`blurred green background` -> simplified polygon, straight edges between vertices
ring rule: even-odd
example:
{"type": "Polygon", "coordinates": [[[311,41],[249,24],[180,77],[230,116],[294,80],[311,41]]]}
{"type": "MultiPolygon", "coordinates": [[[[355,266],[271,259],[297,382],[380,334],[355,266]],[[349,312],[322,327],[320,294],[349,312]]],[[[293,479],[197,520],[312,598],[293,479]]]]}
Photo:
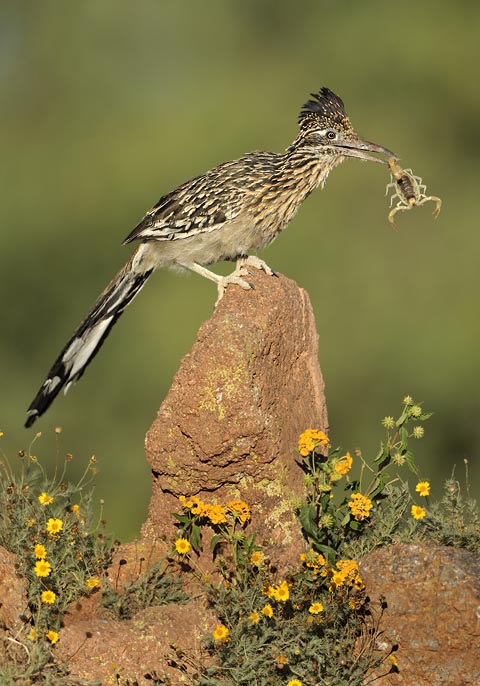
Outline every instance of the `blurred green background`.
{"type": "Polygon", "coordinates": [[[480,4],[472,2],[363,1],[210,0],[206,2],[99,0],[63,3],[52,1],[0,3],[0,72],[1,150],[0,221],[2,330],[0,356],[2,449],[12,458],[39,430],[43,434],[35,446],[36,454],[51,465],[66,452],[74,453],[73,467],[81,471],[92,453],[98,458],[97,498],[104,498],[108,527],[124,540],[136,535],[147,511],[150,477],[143,453],[143,440],[180,361],[194,341],[198,326],[211,314],[216,295],[215,285],[197,276],[158,272],[125,315],[80,383],[57,401],[29,433],[22,427],[26,410],[56,355],[102,289],[131,253],[120,242],[160,195],[218,163],[255,149],[283,150],[295,137],[298,111],[311,92],[326,84],[344,99],[353,124],[361,135],[395,151],[445,204],[436,222],[430,205],[398,217],[398,233],[387,225],[386,168],[350,160],[332,173],[324,190],[313,193],[285,233],[263,255],[270,265],[308,289],[316,315],[333,442],[372,456],[383,433],[379,419],[399,411],[402,398],[409,393],[436,413],[426,426],[426,436],[417,446],[424,477],[432,478],[435,496],[454,466],[461,478],[464,458],[468,458],[474,488],[480,480],[475,454],[480,443],[479,264],[480,239],[477,226],[480,93],[478,82],[480,4]],[[57,446],[54,426],[64,427],[57,446]]]}

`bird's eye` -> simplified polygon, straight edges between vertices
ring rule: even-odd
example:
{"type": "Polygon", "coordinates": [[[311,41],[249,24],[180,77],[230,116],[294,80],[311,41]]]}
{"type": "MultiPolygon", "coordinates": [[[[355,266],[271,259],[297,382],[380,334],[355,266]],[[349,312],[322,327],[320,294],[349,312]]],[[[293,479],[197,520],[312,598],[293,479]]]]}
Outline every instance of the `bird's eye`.
{"type": "Polygon", "coordinates": [[[328,138],[329,140],[333,140],[337,138],[337,133],[333,130],[329,129],[331,130],[327,130],[326,134],[325,134],[327,139],[328,138]]]}

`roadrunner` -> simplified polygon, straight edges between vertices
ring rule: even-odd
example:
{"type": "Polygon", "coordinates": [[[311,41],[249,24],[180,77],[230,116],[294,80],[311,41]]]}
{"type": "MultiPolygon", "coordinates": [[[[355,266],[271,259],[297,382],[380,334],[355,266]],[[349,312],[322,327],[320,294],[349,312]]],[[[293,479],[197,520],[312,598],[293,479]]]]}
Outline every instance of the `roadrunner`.
{"type": "Polygon", "coordinates": [[[292,144],[282,153],[258,151],[219,165],[201,176],[191,179],[160,199],[126,238],[124,243],[141,242],[130,259],[102,293],[91,310],[63,349],[29,408],[25,426],[29,427],[44,413],[62,388],[67,391],[71,383],[79,379],[100,348],[111,329],[126,307],[139,292],[155,269],[166,267],[189,269],[215,282],[218,288],[217,304],[229,283],[246,289],[253,288],[248,281],[249,267],[261,269],[271,275],[272,271],[263,260],[249,253],[270,244],[288,224],[305,198],[318,186],[323,186],[331,170],[348,157],[387,164],[385,160],[375,157],[371,153],[395,157],[391,151],[360,138],[351,125],[342,100],[325,86],[303,105],[299,117],[299,132],[292,144]],[[236,261],[236,269],[229,276],[221,277],[206,267],[220,261],[236,261]]]}

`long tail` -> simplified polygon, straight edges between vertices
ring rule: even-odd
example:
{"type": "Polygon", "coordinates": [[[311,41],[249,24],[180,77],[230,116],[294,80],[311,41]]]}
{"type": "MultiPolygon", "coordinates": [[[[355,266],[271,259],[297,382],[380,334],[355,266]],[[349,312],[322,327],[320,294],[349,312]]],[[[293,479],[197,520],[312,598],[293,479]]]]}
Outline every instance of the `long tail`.
{"type": "Polygon", "coordinates": [[[114,278],[100,296],[90,312],[77,329],[62,351],[50,370],[47,377],[28,409],[25,425],[28,428],[45,412],[63,387],[67,391],[71,383],[79,379],[99,350],[113,326],[128,305],[141,289],[154,269],[151,262],[144,259],[146,244],[142,244],[122,269],[114,278]]]}

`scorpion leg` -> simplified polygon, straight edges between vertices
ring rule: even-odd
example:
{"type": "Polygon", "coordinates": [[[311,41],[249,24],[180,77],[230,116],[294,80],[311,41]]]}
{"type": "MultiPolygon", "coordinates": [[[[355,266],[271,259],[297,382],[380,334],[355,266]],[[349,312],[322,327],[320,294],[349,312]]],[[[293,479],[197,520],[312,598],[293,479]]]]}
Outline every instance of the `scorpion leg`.
{"type": "Polygon", "coordinates": [[[433,211],[433,214],[436,219],[441,211],[442,201],[439,197],[433,196],[423,196],[416,204],[419,206],[424,204],[427,202],[431,201],[435,203],[435,207],[433,211]]]}

